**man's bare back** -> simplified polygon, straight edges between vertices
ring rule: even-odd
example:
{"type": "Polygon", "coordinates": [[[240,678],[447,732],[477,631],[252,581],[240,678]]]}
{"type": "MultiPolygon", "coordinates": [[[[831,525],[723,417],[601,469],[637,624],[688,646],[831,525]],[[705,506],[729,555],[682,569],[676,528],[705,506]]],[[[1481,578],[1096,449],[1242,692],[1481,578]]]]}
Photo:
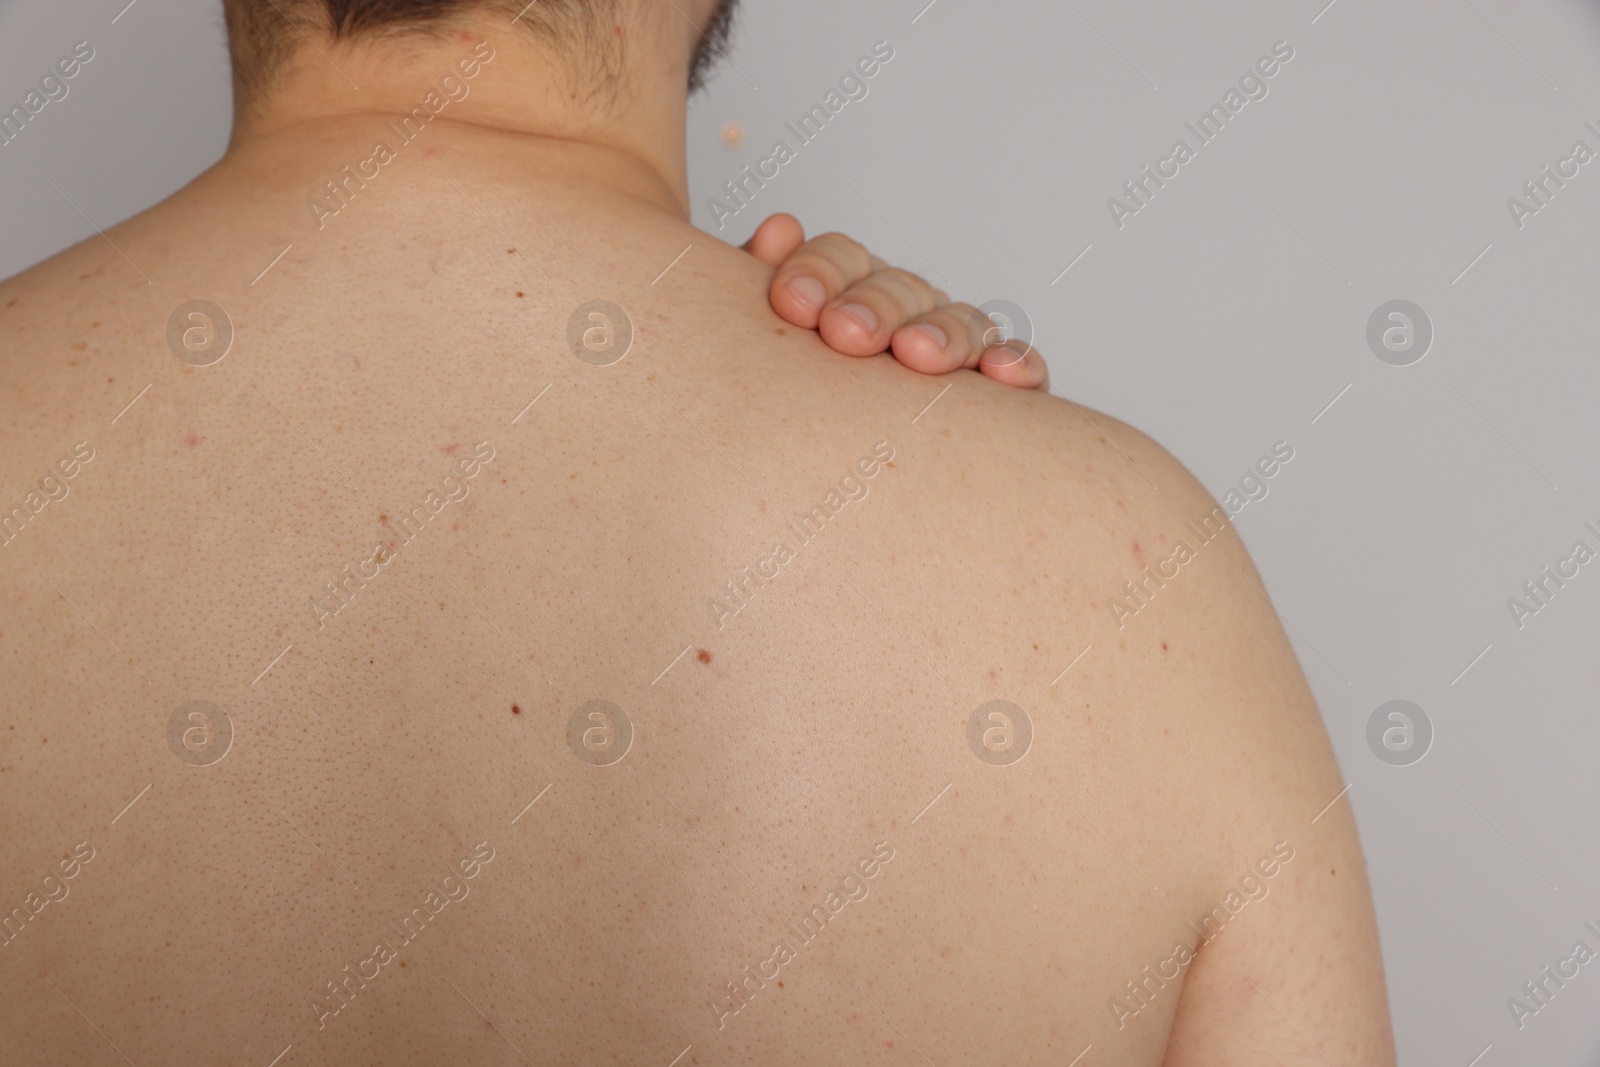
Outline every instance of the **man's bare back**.
{"type": "Polygon", "coordinates": [[[613,187],[569,176],[613,161],[577,148],[529,153],[496,132],[438,124],[320,220],[307,219],[306,193],[367,153],[372,119],[314,121],[256,141],[166,203],[0,286],[0,402],[9,414],[3,506],[29,513],[0,550],[0,642],[9,696],[0,744],[5,910],[20,909],[0,948],[0,1029],[17,1063],[262,1063],[418,1063],[1069,1063],[1143,1064],[1391,1063],[1381,971],[1358,843],[1339,779],[1306,685],[1227,516],[1158,446],[1106,416],[966,374],[942,381],[835,354],[767,309],[768,268],[613,187]],[[185,363],[167,343],[168,314],[196,297],[221,306],[235,331],[225,358],[195,333],[185,363]]]}

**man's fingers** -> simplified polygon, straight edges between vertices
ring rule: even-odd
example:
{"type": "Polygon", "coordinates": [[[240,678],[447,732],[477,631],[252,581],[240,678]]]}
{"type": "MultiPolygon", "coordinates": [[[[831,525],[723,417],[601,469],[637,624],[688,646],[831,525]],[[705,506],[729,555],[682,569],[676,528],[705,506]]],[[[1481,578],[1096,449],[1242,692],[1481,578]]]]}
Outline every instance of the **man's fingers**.
{"type": "Polygon", "coordinates": [[[742,248],[768,266],[778,267],[804,244],[804,233],[802,225],[793,216],[783,213],[771,215],[760,224],[742,248]]]}
{"type": "Polygon", "coordinates": [[[926,374],[941,374],[961,368],[977,369],[983,352],[988,346],[985,336],[994,324],[969,304],[957,302],[948,304],[912,319],[894,334],[892,347],[897,360],[910,368],[926,374]]]}
{"type": "Polygon", "coordinates": [[[1004,342],[999,327],[970,304],[950,303],[914,318],[893,334],[892,347],[896,359],[909,368],[928,374],[941,374],[958,369],[975,369],[1005,384],[1026,388],[1046,388],[1048,384],[1047,368],[1040,353],[1019,341],[1004,342]]]}
{"type": "Polygon", "coordinates": [[[794,325],[807,329],[817,329],[823,308],[850,287],[883,267],[883,263],[852,239],[837,233],[829,233],[814,238],[789,257],[774,277],[769,295],[770,303],[780,316],[794,325]]]}
{"type": "Polygon", "coordinates": [[[816,330],[832,349],[849,355],[872,356],[891,348],[899,363],[925,374],[941,374],[963,368],[977,370],[1001,383],[1022,388],[1048,388],[1048,372],[1041,354],[1019,341],[1005,341],[1000,327],[969,304],[951,304],[946,295],[915,274],[889,267],[857,242],[839,233],[827,233],[805,243],[802,226],[791,215],[777,214],[762,222],[744,248],[758,259],[777,268],[769,292],[769,302],[780,317],[801,328],[816,330]]]}
{"type": "Polygon", "coordinates": [[[892,334],[904,324],[937,308],[942,295],[921,277],[896,268],[884,268],[842,291],[824,310],[818,326],[824,341],[836,350],[847,354],[863,356],[877,355],[889,348],[892,334]]]}
{"type": "Polygon", "coordinates": [[[987,349],[980,360],[978,369],[985,375],[1003,384],[1026,389],[1047,390],[1049,386],[1047,366],[1040,352],[1032,346],[1017,340],[1010,340],[1000,346],[987,349]]]}

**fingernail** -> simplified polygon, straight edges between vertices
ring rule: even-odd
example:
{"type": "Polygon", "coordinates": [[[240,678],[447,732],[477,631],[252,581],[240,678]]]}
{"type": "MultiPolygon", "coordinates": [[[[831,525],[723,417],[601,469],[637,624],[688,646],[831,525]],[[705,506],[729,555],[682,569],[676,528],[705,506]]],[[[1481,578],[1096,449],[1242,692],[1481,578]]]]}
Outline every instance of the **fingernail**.
{"type": "Polygon", "coordinates": [[[802,275],[791,280],[787,285],[789,292],[806,307],[813,310],[821,307],[826,302],[826,293],[821,283],[811,277],[802,275]]]}
{"type": "Polygon", "coordinates": [[[984,352],[981,361],[997,368],[1009,367],[1023,361],[1027,354],[1027,350],[1018,348],[1009,343],[991,348],[984,352]]]}
{"type": "Polygon", "coordinates": [[[852,303],[840,306],[837,310],[856,321],[867,333],[875,333],[878,327],[878,321],[876,316],[870,308],[864,305],[852,303]]]}
{"type": "Polygon", "coordinates": [[[941,349],[948,346],[948,338],[945,332],[937,326],[930,324],[919,324],[912,328],[930,337],[941,349]]]}

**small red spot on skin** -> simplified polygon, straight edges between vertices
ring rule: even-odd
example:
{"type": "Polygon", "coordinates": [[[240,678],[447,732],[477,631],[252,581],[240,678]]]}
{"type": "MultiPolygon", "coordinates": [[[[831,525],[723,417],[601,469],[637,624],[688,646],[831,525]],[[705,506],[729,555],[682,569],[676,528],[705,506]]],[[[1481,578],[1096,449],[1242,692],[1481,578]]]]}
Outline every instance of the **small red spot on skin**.
{"type": "Polygon", "coordinates": [[[441,153],[440,149],[433,147],[425,147],[421,154],[423,158],[434,158],[440,155],[441,153]]]}
{"type": "Polygon", "coordinates": [[[196,447],[203,442],[203,438],[199,435],[191,432],[184,440],[185,445],[192,448],[196,447]]]}
{"type": "Polygon", "coordinates": [[[516,704],[513,704],[511,710],[513,715],[520,715],[521,711],[520,706],[516,704]]]}
{"type": "Polygon", "coordinates": [[[1137,555],[1141,552],[1141,548],[1140,544],[1136,540],[1132,544],[1132,549],[1134,554],[1137,555]]]}
{"type": "Polygon", "coordinates": [[[1167,642],[1163,641],[1162,640],[1161,647],[1164,653],[1168,650],[1168,646],[1167,642]]]}
{"type": "Polygon", "coordinates": [[[700,662],[707,664],[711,663],[713,658],[711,653],[708,650],[700,649],[697,656],[700,662]]]}
{"type": "Polygon", "coordinates": [[[352,354],[351,358],[357,370],[362,370],[362,365],[358,357],[352,354]]]}
{"type": "Polygon", "coordinates": [[[443,451],[448,455],[453,454],[459,450],[459,444],[451,444],[443,447],[443,451]]]}

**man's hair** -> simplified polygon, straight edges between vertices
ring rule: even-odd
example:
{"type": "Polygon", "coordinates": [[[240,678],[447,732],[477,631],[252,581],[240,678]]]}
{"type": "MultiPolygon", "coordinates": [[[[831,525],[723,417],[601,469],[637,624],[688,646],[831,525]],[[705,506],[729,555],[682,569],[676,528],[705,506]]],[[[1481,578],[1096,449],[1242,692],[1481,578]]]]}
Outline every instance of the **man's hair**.
{"type": "MultiPolygon", "coordinates": [[[[247,97],[269,90],[293,53],[310,38],[338,41],[365,39],[379,42],[413,36],[438,36],[463,15],[486,10],[502,13],[508,26],[514,21],[571,60],[568,67],[579,76],[613,77],[620,64],[616,42],[609,28],[622,0],[410,0],[223,0],[233,64],[236,95],[247,97]]],[[[725,54],[737,0],[723,0],[690,65],[689,92],[700,90],[717,59],[725,54]]]]}

